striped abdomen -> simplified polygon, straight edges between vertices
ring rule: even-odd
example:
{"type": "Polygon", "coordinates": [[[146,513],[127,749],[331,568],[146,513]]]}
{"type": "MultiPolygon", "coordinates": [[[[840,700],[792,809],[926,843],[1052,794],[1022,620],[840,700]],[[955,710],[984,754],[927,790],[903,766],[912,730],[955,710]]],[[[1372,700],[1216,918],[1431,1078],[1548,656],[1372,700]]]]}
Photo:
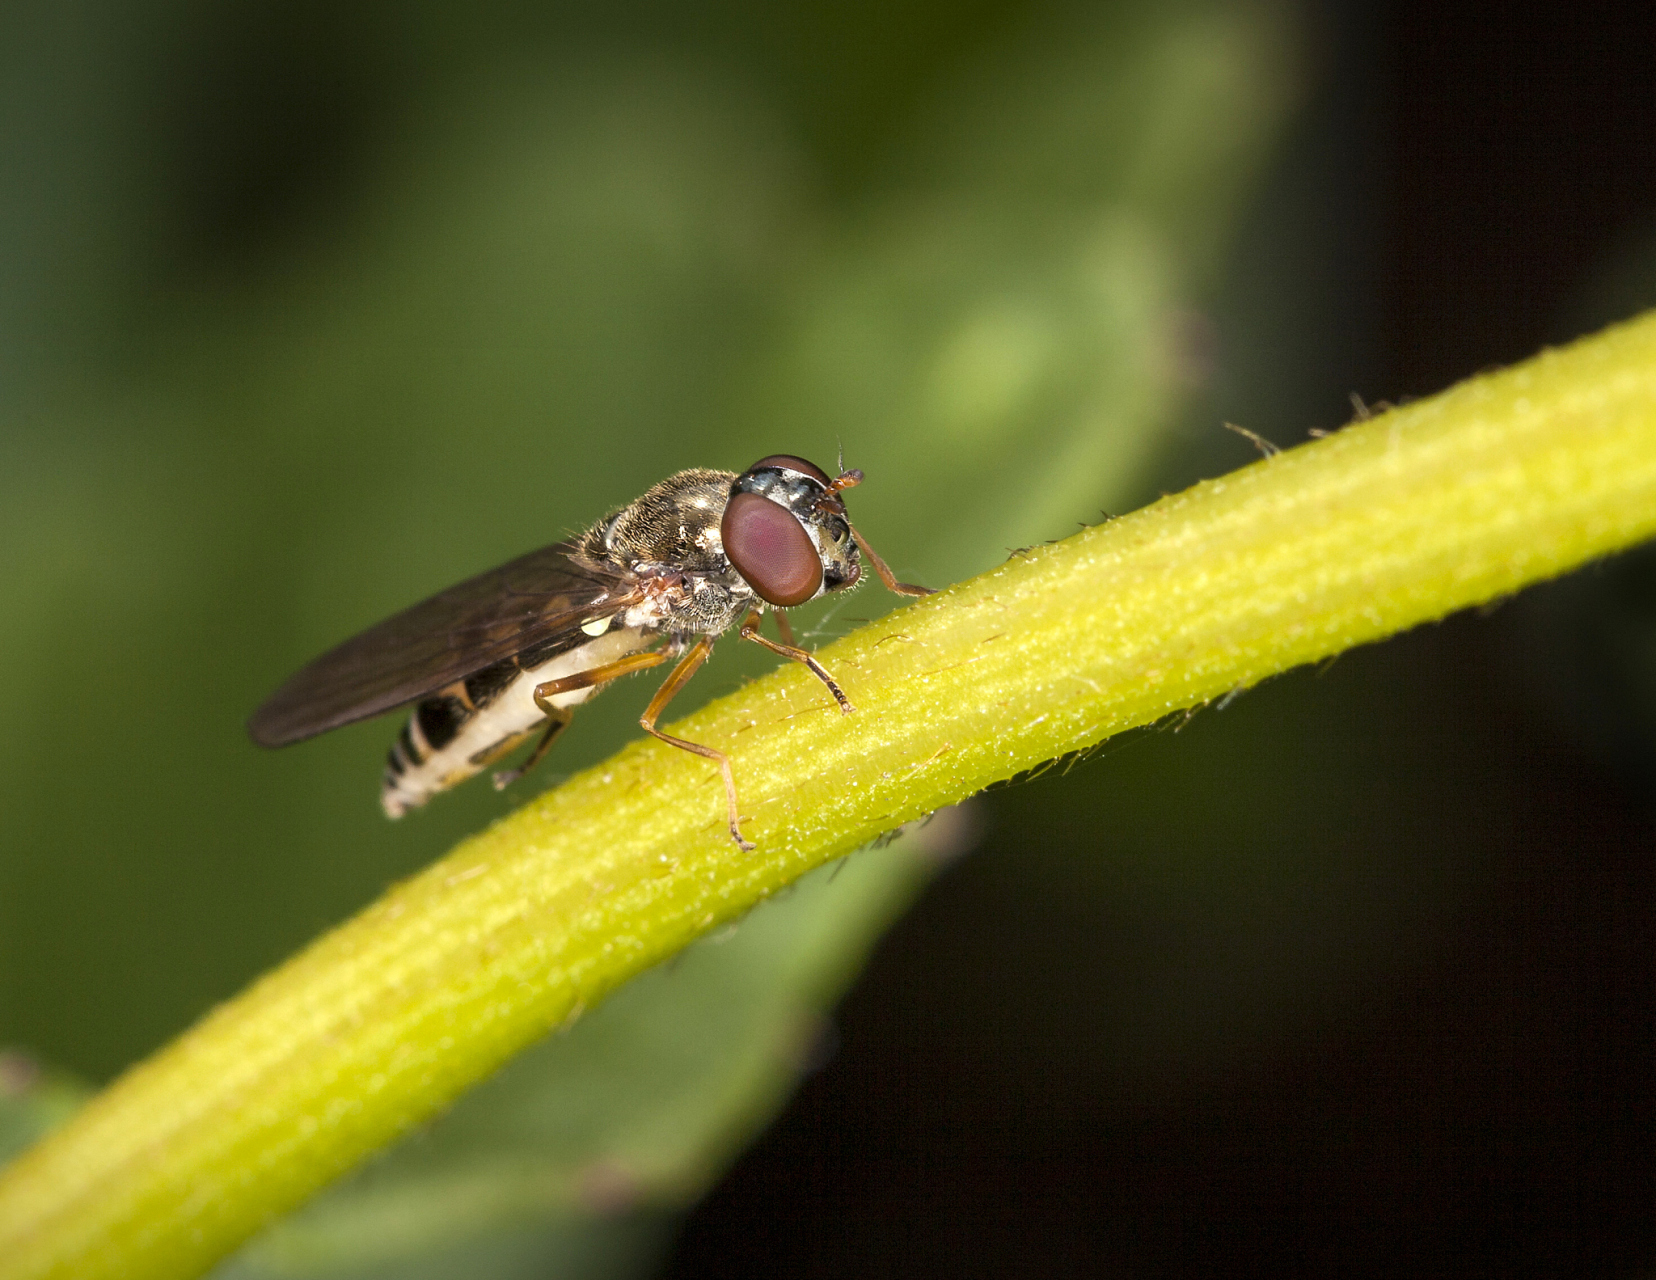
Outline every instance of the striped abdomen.
{"type": "MultiPolygon", "coordinates": [[[[547,719],[532,697],[536,685],[610,663],[650,645],[659,635],[636,629],[616,629],[593,639],[576,629],[572,641],[566,637],[484,669],[418,703],[389,753],[380,795],[386,815],[396,819],[439,793],[471,777],[524,743],[547,719]]],[[[581,704],[598,690],[595,686],[559,695],[550,700],[559,708],[581,704]]]]}

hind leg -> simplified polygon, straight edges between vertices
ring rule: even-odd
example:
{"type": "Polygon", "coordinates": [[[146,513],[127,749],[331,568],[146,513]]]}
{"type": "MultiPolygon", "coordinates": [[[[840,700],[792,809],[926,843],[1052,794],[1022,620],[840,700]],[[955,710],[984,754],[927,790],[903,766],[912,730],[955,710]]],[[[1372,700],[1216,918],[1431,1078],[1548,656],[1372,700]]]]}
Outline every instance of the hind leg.
{"type": "Polygon", "coordinates": [[[565,708],[552,708],[547,728],[530,755],[523,764],[515,768],[495,772],[492,781],[496,790],[503,790],[532,769],[543,759],[554,742],[572,721],[573,712],[565,708]]]}

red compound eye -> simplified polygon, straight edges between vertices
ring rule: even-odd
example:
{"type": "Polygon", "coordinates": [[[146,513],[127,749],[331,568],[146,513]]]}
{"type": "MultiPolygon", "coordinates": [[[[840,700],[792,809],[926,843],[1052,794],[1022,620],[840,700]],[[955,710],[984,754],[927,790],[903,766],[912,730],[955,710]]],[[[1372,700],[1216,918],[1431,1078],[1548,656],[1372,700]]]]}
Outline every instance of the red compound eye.
{"type": "Polygon", "coordinates": [[[790,455],[771,455],[757,461],[748,468],[746,474],[768,467],[776,467],[791,470],[815,479],[826,488],[830,487],[833,481],[815,464],[796,456],[790,455]]]}
{"type": "Polygon", "coordinates": [[[720,526],[725,553],[735,568],[763,600],[776,607],[790,607],[804,602],[815,596],[823,581],[821,557],[797,518],[785,508],[755,493],[737,493],[729,500],[720,526]]]}

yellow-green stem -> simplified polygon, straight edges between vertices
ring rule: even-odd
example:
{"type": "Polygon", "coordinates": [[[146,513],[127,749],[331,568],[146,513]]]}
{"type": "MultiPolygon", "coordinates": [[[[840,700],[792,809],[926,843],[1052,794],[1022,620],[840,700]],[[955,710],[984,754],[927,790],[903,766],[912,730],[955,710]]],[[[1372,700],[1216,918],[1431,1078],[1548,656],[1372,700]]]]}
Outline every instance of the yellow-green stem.
{"type": "Polygon", "coordinates": [[[1284,670],[1511,592],[1656,533],[1656,314],[1248,467],[1008,563],[864,628],[820,654],[859,709],[845,718],[810,674],[789,666],[688,718],[675,731],[730,752],[756,853],[739,855],[724,829],[722,790],[706,761],[642,741],[485,831],[321,940],[113,1085],[77,1118],[0,1175],[0,1278],[192,1275],[475,1082],[529,1042],[576,1017],[615,986],[818,865],[897,825],[1041,762],[1284,670]]]}

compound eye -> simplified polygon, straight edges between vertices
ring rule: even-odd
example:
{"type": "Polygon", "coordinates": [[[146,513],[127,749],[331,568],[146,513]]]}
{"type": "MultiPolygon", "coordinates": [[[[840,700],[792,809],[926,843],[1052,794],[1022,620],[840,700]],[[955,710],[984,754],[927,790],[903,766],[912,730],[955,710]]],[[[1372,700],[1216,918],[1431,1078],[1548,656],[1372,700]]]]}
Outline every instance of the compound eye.
{"type": "Polygon", "coordinates": [[[762,599],[776,607],[792,607],[813,598],[822,584],[823,573],[820,555],[799,521],[784,507],[753,493],[736,493],[728,503],[720,525],[724,551],[734,567],[762,599]]]}
{"type": "Polygon", "coordinates": [[[799,457],[791,455],[770,455],[752,464],[744,474],[749,474],[760,469],[773,467],[791,470],[807,476],[817,481],[827,489],[833,483],[824,471],[812,463],[799,457]]]}

